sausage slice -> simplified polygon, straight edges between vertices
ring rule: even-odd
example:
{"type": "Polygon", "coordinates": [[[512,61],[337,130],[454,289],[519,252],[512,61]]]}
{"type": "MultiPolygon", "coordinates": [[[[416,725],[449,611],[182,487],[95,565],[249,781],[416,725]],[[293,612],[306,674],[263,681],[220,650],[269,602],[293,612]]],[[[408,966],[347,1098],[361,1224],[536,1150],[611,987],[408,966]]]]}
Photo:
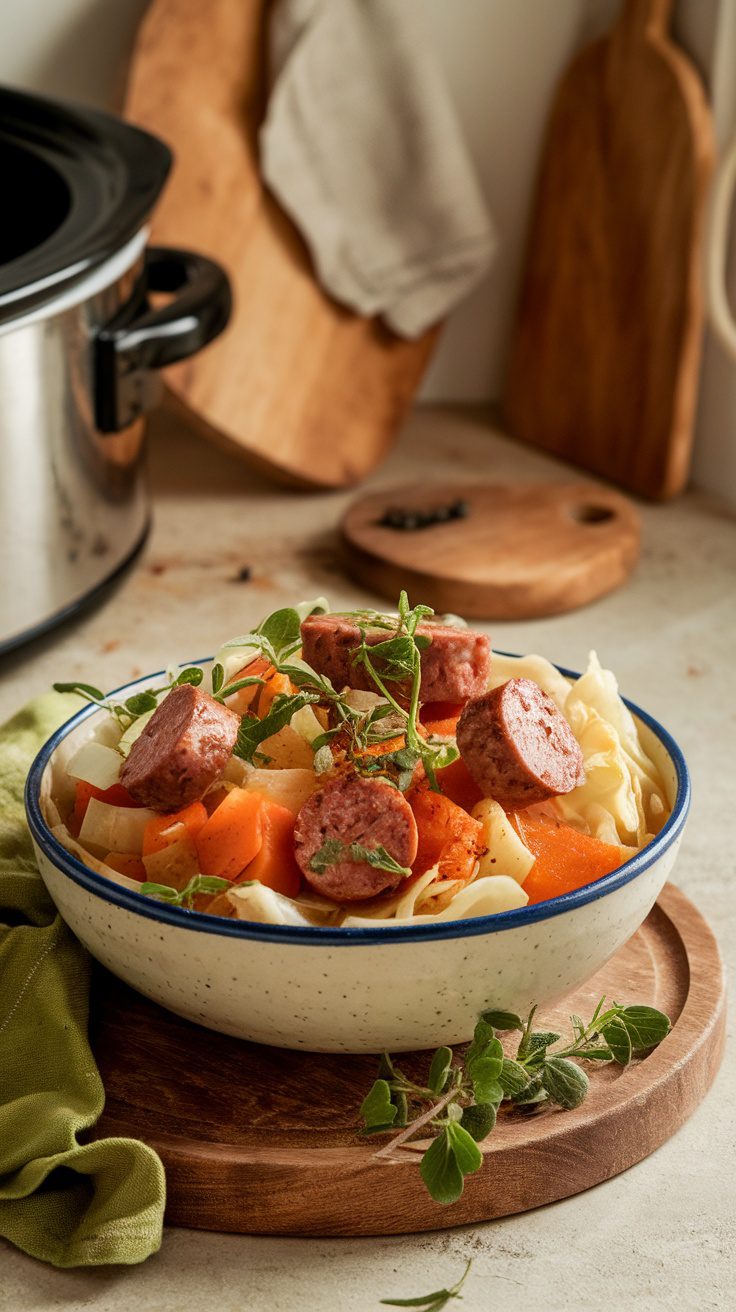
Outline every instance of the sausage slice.
{"type": "Polygon", "coordinates": [[[399,791],[383,781],[353,776],[345,776],[328,783],[306,801],[298,814],[294,831],[296,859],[311,887],[324,896],[346,902],[365,900],[397,887],[402,877],[353,857],[347,851],[354,842],[369,850],[383,846],[400,866],[410,867],[417,854],[418,838],[416,822],[410,805],[399,791]],[[316,854],[330,855],[330,843],[334,843],[334,858],[317,871],[311,867],[316,854]]]}
{"type": "Polygon", "coordinates": [[[134,799],[143,805],[162,812],[177,810],[200,798],[206,790],[222,773],[233,751],[241,718],[196,686],[185,684],[172,690],[160,704],[138,738],[134,741],[121,772],[121,781],[134,799]]]}
{"type": "Polygon", "coordinates": [[[585,780],[582,752],[566,720],[550,697],[533,681],[526,678],[514,678],[497,688],[467,702],[460,716],[457,727],[457,745],[468,770],[484,795],[492,797],[507,809],[526,806],[569,792],[585,780]]]}
{"type": "MultiPolygon", "coordinates": [[[[486,689],[490,671],[491,649],[489,636],[470,629],[433,622],[418,624],[417,634],[430,638],[430,644],[420,652],[421,679],[420,694],[422,702],[462,702],[486,689]]],[[[345,686],[375,692],[376,686],[364,666],[355,664],[354,658],[361,641],[361,630],[353,617],[339,614],[309,616],[301,625],[304,660],[318,673],[328,678],[338,691],[345,686]]],[[[366,642],[372,646],[391,638],[391,632],[381,628],[367,628],[366,642]]],[[[397,685],[391,688],[395,695],[397,685]]]]}

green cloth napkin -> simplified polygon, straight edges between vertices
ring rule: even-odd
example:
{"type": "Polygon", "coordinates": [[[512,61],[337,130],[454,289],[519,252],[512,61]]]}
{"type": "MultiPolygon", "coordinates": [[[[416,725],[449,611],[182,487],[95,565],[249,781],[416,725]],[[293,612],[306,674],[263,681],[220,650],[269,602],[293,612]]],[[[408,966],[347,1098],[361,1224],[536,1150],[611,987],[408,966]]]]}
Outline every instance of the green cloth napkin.
{"type": "Polygon", "coordinates": [[[54,729],[79,708],[78,698],[53,693],[36,698],[0,729],[0,1234],[30,1255],[60,1267],[140,1262],[160,1248],[165,1198],[165,1174],[158,1155],[140,1141],[118,1138],[80,1145],[77,1135],[95,1125],[104,1107],[104,1090],[87,1038],[90,963],[87,954],[57,914],[38,872],[24,815],[23,790],[27,772],[37,750],[54,729]]]}

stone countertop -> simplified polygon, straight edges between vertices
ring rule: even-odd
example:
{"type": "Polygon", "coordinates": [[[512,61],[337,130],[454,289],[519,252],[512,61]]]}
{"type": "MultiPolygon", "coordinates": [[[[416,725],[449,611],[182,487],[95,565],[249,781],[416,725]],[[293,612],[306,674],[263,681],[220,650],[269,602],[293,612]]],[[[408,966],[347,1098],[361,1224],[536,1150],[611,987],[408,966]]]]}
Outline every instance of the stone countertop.
{"type": "MultiPolygon", "coordinates": [[[[0,1242],[0,1309],[150,1312],[261,1312],[370,1312],[383,1297],[409,1296],[455,1282],[470,1257],[474,1259],[461,1307],[476,1312],[523,1298],[545,1312],[592,1312],[619,1309],[724,1309],[733,1274],[736,1157],[731,1110],[736,1074],[728,1051],[714,1090],[684,1128],[648,1160],[587,1193],[524,1215],[447,1232],[383,1239],[273,1239],[167,1229],[162,1250],[139,1268],[61,1272],[44,1267],[0,1242]]],[[[200,657],[280,604],[324,593],[337,608],[381,601],[349,583],[341,571],[334,524],[352,494],[295,493],[270,485],[162,412],[152,423],[150,472],[154,503],[154,530],[140,561],[101,606],[0,663],[0,716],[55,680],[79,678],[109,689],[174,660],[200,657]]],[[[627,586],[577,612],[545,620],[490,625],[497,648],[540,652],[562,664],[581,669],[591,645],[617,674],[624,692],[663,721],[680,741],[693,772],[695,801],[674,876],[715,927],[725,957],[732,960],[736,938],[732,817],[734,806],[733,744],[736,727],[733,662],[736,645],[736,521],[720,505],[694,492],[668,505],[640,505],[644,541],[641,561],[627,586]]],[[[566,466],[500,437],[481,414],[432,408],[415,412],[393,454],[368,484],[372,488],[418,478],[564,479],[571,475],[566,466]]]]}

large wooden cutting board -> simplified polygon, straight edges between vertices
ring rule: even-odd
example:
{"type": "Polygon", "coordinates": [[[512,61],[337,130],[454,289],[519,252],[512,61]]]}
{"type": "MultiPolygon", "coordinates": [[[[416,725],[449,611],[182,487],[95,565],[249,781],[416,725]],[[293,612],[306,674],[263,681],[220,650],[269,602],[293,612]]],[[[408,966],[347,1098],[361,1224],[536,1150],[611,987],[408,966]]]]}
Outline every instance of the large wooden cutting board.
{"type": "Polygon", "coordinates": [[[166,381],[178,400],[195,411],[205,433],[276,477],[302,485],[338,487],[359,481],[387,454],[428,362],[438,332],[435,328],[414,342],[403,341],[380,325],[339,307],[317,285],[306,248],[293,225],[262,187],[258,170],[257,133],[266,98],[265,20],[268,4],[258,0],[153,0],[143,21],[132,60],[125,108],[128,118],[162,137],[175,150],[175,168],[153,220],[152,241],[194,248],[219,260],[230,274],[234,296],[233,318],[223,337],[205,351],[167,371],[166,381]]]}
{"type": "Polygon", "coordinates": [[[713,159],[712,119],[696,70],[666,34],[671,0],[626,0],[611,34],[580,53],[561,83],[550,115],[505,390],[505,414],[511,433],[650,498],[669,497],[682,489],[688,476],[698,378],[703,316],[699,263],[704,202],[713,159]]]}
{"type": "MultiPolygon", "coordinates": [[[[360,1103],[376,1074],[376,1057],[314,1054],[261,1047],[202,1029],[165,1011],[100,971],[94,979],[92,1041],[106,1091],[105,1109],[93,1136],[122,1135],[143,1139],[160,1153],[167,1173],[167,1222],[191,1227],[262,1234],[369,1235],[420,1231],[491,1219],[573,1195],[630,1167],[671,1137],[706,1094],[720,1064],[725,1030],[724,978],[717,946],[709,927],[683,893],[669,885],[638,932],[597,975],[556,1006],[543,1009],[544,1024],[566,1034],[571,1011],[588,1016],[600,996],[657,1006],[671,1017],[673,1031],[653,1053],[624,1071],[607,1067],[590,1072],[591,1091],[577,1111],[504,1112],[484,1146],[484,1167],[468,1179],[462,1199],[448,1207],[434,1202],[423,1189],[413,1152],[403,1164],[385,1165],[373,1158],[378,1142],[358,1136],[360,1103]]],[[[400,1058],[417,1080],[426,1069],[427,1054],[400,1058]]]]}

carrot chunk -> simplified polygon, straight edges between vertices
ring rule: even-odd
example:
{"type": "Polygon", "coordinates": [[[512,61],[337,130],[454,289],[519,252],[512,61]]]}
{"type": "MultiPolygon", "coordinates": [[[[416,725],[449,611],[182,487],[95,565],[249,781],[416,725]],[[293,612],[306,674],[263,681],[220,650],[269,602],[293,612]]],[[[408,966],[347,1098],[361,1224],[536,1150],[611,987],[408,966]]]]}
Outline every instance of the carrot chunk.
{"type": "Polygon", "coordinates": [[[511,813],[510,818],[520,837],[535,857],[535,862],[523,884],[524,891],[529,895],[529,904],[541,902],[575,890],[593,882],[616,869],[623,862],[620,848],[582,833],[552,816],[539,813],[531,815],[526,812],[511,813]]]}
{"type": "Polygon", "coordinates": [[[258,715],[261,720],[270,712],[273,702],[277,695],[288,695],[298,691],[287,676],[275,671],[266,677],[265,685],[261,688],[258,700],[258,715]]]}
{"type": "Polygon", "coordinates": [[[437,771],[437,781],[443,793],[454,802],[468,812],[482,799],[482,791],[475,782],[462,759],[458,759],[441,770],[437,771]]]}
{"type": "MultiPolygon", "coordinates": [[[[467,858],[472,852],[474,864],[479,846],[482,826],[463,809],[448,797],[432,791],[427,786],[417,786],[407,796],[416,819],[419,841],[417,855],[412,867],[415,872],[425,871],[442,859],[443,851],[452,844],[460,843],[464,848],[467,858]]],[[[458,848],[453,846],[452,865],[457,863],[458,848]]],[[[443,877],[453,878],[457,876],[448,875],[443,877]]]]}
{"type": "MultiPolygon", "coordinates": [[[[420,720],[431,730],[435,724],[446,722],[451,722],[454,727],[447,732],[452,733],[462,711],[464,703],[444,702],[425,702],[420,709],[420,720]]],[[[441,732],[435,728],[434,732],[441,732]]]]}
{"type": "Polygon", "coordinates": [[[259,852],[262,841],[262,816],[264,800],[259,794],[235,788],[223,800],[199,830],[195,837],[201,872],[205,875],[225,878],[234,881],[259,852]]]}
{"type": "Polygon", "coordinates": [[[270,710],[275,697],[280,694],[289,694],[297,691],[288,676],[276,671],[264,657],[257,657],[233,675],[230,682],[246,678],[257,677],[264,681],[260,684],[256,683],[241,689],[227,699],[227,705],[239,714],[255,714],[262,720],[270,710]]]}
{"type": "Polygon", "coordinates": [[[173,826],[182,825],[193,839],[208,819],[207,811],[202,801],[197,801],[182,809],[168,814],[158,815],[147,823],[143,836],[143,857],[147,856],[164,849],[181,838],[181,830],[174,830],[173,826]]]}
{"type": "Polygon", "coordinates": [[[147,877],[146,869],[141,858],[137,854],[109,852],[104,858],[104,863],[116,871],[130,878],[143,882],[147,877]]]}
{"type": "Polygon", "coordinates": [[[236,882],[240,883],[251,880],[256,880],[276,891],[290,897],[297,896],[301,886],[301,872],[294,856],[294,827],[296,818],[293,812],[278,804],[264,799],[261,815],[262,840],[259,852],[241,873],[236,882]]]}

